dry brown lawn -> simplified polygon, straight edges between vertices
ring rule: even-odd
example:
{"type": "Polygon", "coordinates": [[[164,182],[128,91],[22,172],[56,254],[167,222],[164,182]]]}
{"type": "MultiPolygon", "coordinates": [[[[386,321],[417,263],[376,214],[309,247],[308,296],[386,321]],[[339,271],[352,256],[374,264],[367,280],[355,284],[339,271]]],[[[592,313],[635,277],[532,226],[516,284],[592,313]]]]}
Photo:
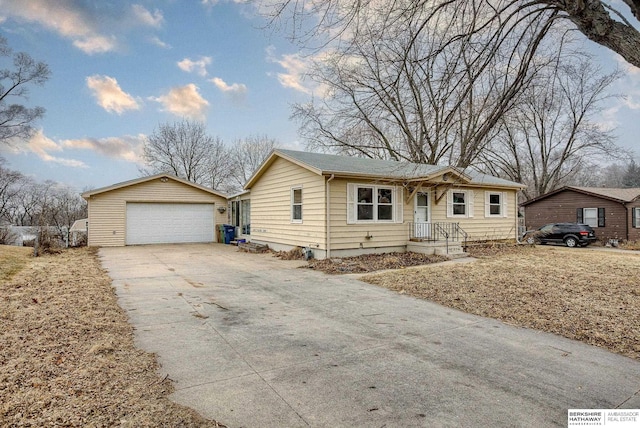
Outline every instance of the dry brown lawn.
{"type": "Polygon", "coordinates": [[[174,390],[170,380],[159,378],[156,371],[158,365],[154,355],[134,348],[133,331],[124,312],[118,305],[110,280],[101,267],[95,252],[85,248],[32,258],[24,248],[0,246],[0,412],[0,427],[41,426],[122,426],[219,427],[217,422],[204,419],[193,410],[173,403],[166,397],[174,390]]]}
{"type": "Polygon", "coordinates": [[[475,252],[482,258],[472,263],[435,265],[365,276],[364,280],[393,290],[429,300],[473,314],[499,319],[509,324],[546,331],[601,347],[640,360],[640,254],[538,246],[510,246],[475,252]]]}

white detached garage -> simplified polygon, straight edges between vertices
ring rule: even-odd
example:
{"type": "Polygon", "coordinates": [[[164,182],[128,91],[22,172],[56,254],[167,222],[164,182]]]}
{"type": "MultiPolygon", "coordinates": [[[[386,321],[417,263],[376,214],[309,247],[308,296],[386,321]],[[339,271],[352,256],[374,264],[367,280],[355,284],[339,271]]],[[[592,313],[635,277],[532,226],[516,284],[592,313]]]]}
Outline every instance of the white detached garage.
{"type": "Polygon", "coordinates": [[[216,225],[227,222],[226,208],[227,202],[226,196],[213,190],[167,174],[159,174],[154,176],[141,178],[86,192],[81,195],[88,203],[89,221],[88,246],[117,246],[147,244],[214,242],[216,225]]]}

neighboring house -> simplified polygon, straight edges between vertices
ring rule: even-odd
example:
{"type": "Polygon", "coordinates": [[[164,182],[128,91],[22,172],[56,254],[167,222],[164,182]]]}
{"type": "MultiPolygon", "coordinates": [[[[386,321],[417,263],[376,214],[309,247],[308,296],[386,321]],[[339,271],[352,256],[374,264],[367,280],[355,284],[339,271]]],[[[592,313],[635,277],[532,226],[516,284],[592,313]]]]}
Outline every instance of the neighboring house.
{"type": "Polygon", "coordinates": [[[287,150],[275,150],[252,176],[245,187],[250,193],[251,242],[265,244],[276,250],[286,250],[297,246],[310,248],[316,258],[355,255],[365,253],[416,250],[419,243],[432,241],[491,240],[515,239],[517,235],[517,192],[523,188],[521,184],[482,174],[462,172],[455,168],[412,163],[337,156],[287,150]]]}
{"type": "Polygon", "coordinates": [[[587,224],[594,228],[597,237],[601,240],[606,241],[614,239],[635,241],[640,239],[640,188],[607,188],[567,186],[522,203],[525,213],[525,221],[527,229],[535,229],[547,223],[562,222],[575,222],[587,224]]]}
{"type": "Polygon", "coordinates": [[[69,230],[69,245],[73,247],[87,244],[88,220],[88,218],[84,218],[75,221],[69,230]]]}
{"type": "Polygon", "coordinates": [[[216,226],[227,222],[227,200],[226,195],[168,174],[158,174],[153,176],[141,178],[86,192],[81,195],[88,203],[88,246],[119,246],[140,244],[214,242],[216,226]]]}

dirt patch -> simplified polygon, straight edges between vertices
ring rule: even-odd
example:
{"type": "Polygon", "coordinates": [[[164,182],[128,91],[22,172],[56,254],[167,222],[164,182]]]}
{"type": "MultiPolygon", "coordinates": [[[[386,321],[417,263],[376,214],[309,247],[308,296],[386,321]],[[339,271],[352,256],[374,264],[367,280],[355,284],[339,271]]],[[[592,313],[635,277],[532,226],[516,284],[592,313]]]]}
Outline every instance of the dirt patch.
{"type": "Polygon", "coordinates": [[[640,360],[640,289],[638,285],[638,273],[640,269],[640,255],[636,253],[627,254],[558,247],[523,246],[478,250],[480,259],[473,263],[423,267],[404,271],[365,276],[363,280],[403,293],[426,299],[473,314],[499,319],[514,325],[550,332],[598,346],[640,360]]]}
{"type": "Polygon", "coordinates": [[[223,425],[203,418],[193,410],[173,403],[167,397],[173,390],[171,379],[159,378],[156,371],[158,367],[155,356],[135,348],[133,341],[133,330],[123,310],[119,307],[109,278],[101,268],[95,252],[85,248],[29,259],[22,271],[7,280],[0,280],[0,322],[2,329],[0,346],[0,426],[153,426],[218,427],[223,425]]]}
{"type": "Polygon", "coordinates": [[[307,267],[331,274],[364,273],[390,269],[398,269],[435,263],[447,260],[446,257],[408,252],[401,253],[397,252],[396,253],[378,254],[371,254],[352,257],[335,258],[320,260],[310,260],[307,267]]]}

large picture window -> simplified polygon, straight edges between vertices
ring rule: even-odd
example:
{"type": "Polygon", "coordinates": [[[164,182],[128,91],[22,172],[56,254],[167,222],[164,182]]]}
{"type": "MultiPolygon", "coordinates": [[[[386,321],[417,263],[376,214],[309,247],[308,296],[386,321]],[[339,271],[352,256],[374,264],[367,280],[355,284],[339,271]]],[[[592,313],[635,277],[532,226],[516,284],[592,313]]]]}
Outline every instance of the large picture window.
{"type": "Polygon", "coordinates": [[[401,222],[402,217],[400,201],[396,200],[396,191],[394,187],[369,185],[348,184],[348,223],[369,222],[401,222]]]}

